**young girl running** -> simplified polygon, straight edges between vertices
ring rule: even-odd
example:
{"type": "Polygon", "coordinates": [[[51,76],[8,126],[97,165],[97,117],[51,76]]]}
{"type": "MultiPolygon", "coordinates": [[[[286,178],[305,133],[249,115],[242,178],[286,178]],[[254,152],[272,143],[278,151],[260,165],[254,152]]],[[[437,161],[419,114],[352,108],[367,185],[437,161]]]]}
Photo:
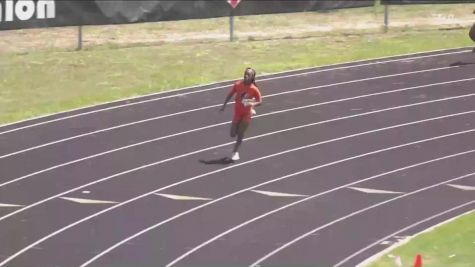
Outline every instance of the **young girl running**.
{"type": "Polygon", "coordinates": [[[252,115],[256,114],[253,107],[258,106],[262,103],[261,94],[255,82],[256,71],[251,68],[246,68],[244,75],[244,79],[239,81],[235,82],[233,87],[227,96],[223,105],[220,110],[221,111],[225,110],[226,105],[233,96],[235,96],[235,109],[230,131],[230,136],[233,138],[237,137],[231,158],[234,162],[240,159],[238,151],[243,139],[245,131],[246,131],[251,121],[252,115]]]}

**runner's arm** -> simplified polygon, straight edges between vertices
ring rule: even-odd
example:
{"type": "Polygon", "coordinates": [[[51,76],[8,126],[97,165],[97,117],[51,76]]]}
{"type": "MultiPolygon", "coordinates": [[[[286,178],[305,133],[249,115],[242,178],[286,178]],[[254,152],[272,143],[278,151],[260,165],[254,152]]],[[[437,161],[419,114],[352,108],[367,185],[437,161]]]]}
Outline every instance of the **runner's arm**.
{"type": "Polygon", "coordinates": [[[260,92],[257,88],[255,91],[255,101],[249,103],[253,107],[260,106],[262,103],[262,97],[260,92]]]}
{"type": "Polygon", "coordinates": [[[231,91],[230,91],[226,97],[224,102],[221,108],[220,107],[220,111],[224,111],[225,108],[227,104],[233,96],[235,93],[235,87],[234,85],[231,91]]]}

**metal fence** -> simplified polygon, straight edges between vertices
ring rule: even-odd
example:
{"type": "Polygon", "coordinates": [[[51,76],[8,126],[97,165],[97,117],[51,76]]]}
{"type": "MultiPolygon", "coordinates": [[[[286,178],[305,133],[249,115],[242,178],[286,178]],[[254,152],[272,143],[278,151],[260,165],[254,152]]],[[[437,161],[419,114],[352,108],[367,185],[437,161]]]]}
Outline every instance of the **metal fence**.
{"type": "Polygon", "coordinates": [[[179,43],[225,42],[231,39],[235,41],[246,41],[316,37],[325,37],[331,35],[345,35],[418,30],[442,30],[468,28],[475,20],[475,15],[471,13],[475,8],[475,3],[445,5],[391,5],[387,6],[378,4],[374,6],[349,9],[340,9],[281,14],[252,15],[244,16],[157,22],[116,25],[83,26],[61,27],[0,31],[0,52],[11,52],[22,53],[34,50],[72,50],[100,46],[117,47],[179,43]]]}

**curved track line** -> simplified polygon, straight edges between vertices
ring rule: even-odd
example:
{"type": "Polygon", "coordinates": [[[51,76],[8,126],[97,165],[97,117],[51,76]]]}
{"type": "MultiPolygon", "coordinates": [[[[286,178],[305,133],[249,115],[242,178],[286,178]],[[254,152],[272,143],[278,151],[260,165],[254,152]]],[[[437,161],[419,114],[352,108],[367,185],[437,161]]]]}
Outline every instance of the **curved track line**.
{"type": "MultiPolygon", "coordinates": [[[[0,156],[0,160],[1,159],[20,154],[26,152],[56,144],[76,139],[82,137],[96,134],[114,130],[142,123],[153,121],[159,119],[171,117],[184,114],[217,107],[222,106],[222,102],[221,104],[211,105],[199,108],[187,110],[179,112],[169,114],[132,122],[111,127],[86,133],[66,138],[61,139],[24,149],[0,156]]],[[[271,97],[317,89],[342,85],[366,81],[368,81],[406,75],[450,69],[454,68],[458,68],[460,66],[451,66],[449,67],[445,67],[423,70],[402,73],[379,76],[372,77],[368,78],[358,79],[342,82],[335,83],[324,85],[316,86],[293,90],[281,92],[281,93],[270,94],[262,97],[266,99],[271,97]]]]}
{"type": "MultiPolygon", "coordinates": [[[[20,181],[30,177],[66,166],[83,161],[87,160],[119,151],[153,142],[166,139],[177,136],[211,128],[227,124],[230,122],[224,122],[222,123],[214,124],[190,130],[156,138],[121,147],[88,156],[71,161],[49,167],[49,168],[44,169],[18,177],[3,183],[0,183],[0,187],[20,181]]],[[[469,78],[458,80],[424,85],[393,90],[382,92],[364,95],[318,103],[304,106],[276,111],[258,115],[253,117],[255,118],[268,116],[287,112],[297,110],[318,106],[335,103],[358,99],[367,97],[380,95],[423,88],[432,86],[441,85],[475,80],[475,78],[469,78]]]]}
{"type": "MultiPolygon", "coordinates": [[[[368,59],[346,62],[331,64],[327,65],[310,67],[298,69],[284,71],[272,73],[267,73],[262,76],[268,76],[284,74],[291,72],[298,71],[304,71],[317,68],[322,68],[364,62],[374,61],[383,59],[387,59],[407,56],[409,58],[394,59],[394,61],[401,60],[414,59],[409,57],[412,56],[431,53],[435,53],[447,51],[451,51],[453,52],[448,52],[439,54],[420,56],[420,58],[444,55],[458,54],[462,53],[471,52],[468,47],[457,47],[459,48],[447,49],[443,49],[421,52],[412,53],[368,59]],[[459,49],[468,49],[466,50],[454,51],[451,50],[457,50],[459,49]]],[[[64,114],[68,112],[72,112],[107,104],[117,103],[129,100],[135,100],[141,98],[173,92],[177,92],[193,88],[210,86],[210,85],[234,81],[239,78],[229,80],[225,80],[201,85],[197,85],[176,89],[147,94],[135,97],[130,97],[108,102],[105,102],[98,104],[65,111],[31,118],[10,123],[0,125],[0,128],[16,124],[44,118],[55,115],[59,115],[64,114]]]]}
{"type": "MultiPolygon", "coordinates": [[[[424,223],[442,216],[453,211],[457,210],[475,203],[475,200],[463,204],[455,207],[434,215],[425,219],[419,221],[401,229],[388,235],[352,254],[346,258],[336,264],[334,267],[338,267],[360,254],[378,244],[392,237],[401,233],[417,226],[424,223]]],[[[467,213],[471,212],[470,210],[469,212],[465,212],[467,213]]]]}
{"type": "MultiPolygon", "coordinates": [[[[317,166],[287,175],[252,186],[232,193],[216,199],[178,214],[168,219],[147,228],[123,240],[104,250],[80,266],[81,267],[85,267],[111,251],[133,239],[169,222],[177,219],[187,214],[211,205],[215,203],[242,193],[282,180],[319,169],[327,166],[317,166]]],[[[358,180],[317,194],[314,197],[325,195],[337,190],[363,182],[394,173],[412,168],[421,166],[435,162],[475,152],[475,149],[466,151],[441,157],[426,161],[410,165],[376,175],[358,180]]],[[[209,244],[234,231],[254,221],[254,220],[247,221],[224,232],[204,242],[190,250],[179,258],[177,258],[177,262],[209,244]]]]}
{"type": "MultiPolygon", "coordinates": [[[[181,184],[191,181],[213,174],[222,172],[229,169],[256,162],[262,160],[293,152],[327,143],[345,139],[370,133],[371,132],[376,132],[394,128],[402,127],[402,125],[393,126],[356,134],[320,142],[283,151],[273,154],[258,158],[220,169],[195,176],[157,189],[120,203],[84,218],[58,230],[38,240],[22,249],[6,259],[2,262],[0,262],[0,266],[3,266],[7,263],[26,251],[50,238],[67,230],[83,222],[107,212],[120,207],[137,200],[153,194],[181,184]]],[[[333,162],[333,164],[357,158],[375,154],[386,151],[392,150],[398,148],[435,140],[471,132],[475,132],[475,128],[472,129],[425,139],[377,150],[341,160],[333,162]]],[[[324,165],[329,166],[332,162],[324,165]]],[[[403,125],[409,125],[410,123],[403,125]]]]}
{"type": "MultiPolygon", "coordinates": [[[[174,95],[152,99],[140,101],[132,103],[120,105],[112,107],[99,109],[91,111],[81,113],[73,115],[67,115],[64,117],[59,118],[45,121],[0,132],[0,135],[21,130],[51,123],[77,117],[104,111],[140,104],[148,102],[180,96],[208,91],[226,87],[228,87],[232,84],[228,84],[230,85],[219,86],[201,90],[185,93],[179,93],[174,95]]],[[[367,63],[360,64],[340,67],[336,67],[327,69],[322,69],[300,73],[268,78],[260,79],[258,81],[272,80],[296,76],[315,73],[341,69],[345,69],[371,65],[402,61],[403,60],[417,59],[430,57],[434,57],[448,55],[459,54],[469,52],[469,50],[463,50],[461,51],[449,52],[445,53],[420,56],[409,57],[405,58],[393,59],[382,61],[377,61],[378,59],[371,59],[376,61],[367,63]]],[[[187,89],[199,87],[203,87],[199,85],[192,87],[182,89],[187,89]]],[[[346,64],[344,63],[335,64],[335,66],[346,64]]],[[[29,121],[34,119],[29,119],[21,122],[29,121]]],[[[360,62],[366,62],[369,60],[364,60],[360,62]]],[[[55,114],[50,114],[44,117],[50,116],[55,114]]],[[[158,94],[165,93],[166,92],[162,92],[158,94]]],[[[5,124],[0,127],[6,126],[5,124]]],[[[390,56],[385,58],[391,58],[390,56]]],[[[345,63],[350,65],[351,63],[345,63]]],[[[120,101],[126,101],[126,99],[120,101]]],[[[16,122],[12,124],[20,123],[16,122]]],[[[80,110],[85,108],[80,108],[80,110]]],[[[56,114],[61,114],[62,112],[56,114]]],[[[35,118],[37,119],[41,117],[35,118]]]]}
{"type": "MultiPolygon", "coordinates": [[[[314,229],[296,238],[274,250],[264,256],[249,266],[254,267],[258,267],[260,263],[276,254],[282,250],[307,237],[321,230],[339,222],[345,220],[354,216],[365,212],[372,209],[408,196],[410,196],[433,188],[447,183],[459,180],[475,175],[475,171],[471,173],[467,174],[442,182],[426,187],[422,188],[400,196],[395,197],[390,199],[351,213],[338,219],[328,223],[324,225],[314,229]]],[[[167,267],[172,265],[170,263],[167,267]]]]}
{"type": "MultiPolygon", "coordinates": [[[[202,149],[159,161],[144,165],[108,176],[69,190],[63,192],[34,203],[0,217],[0,221],[1,221],[21,212],[25,211],[50,200],[57,198],[83,188],[126,174],[141,170],[149,167],[154,166],[177,159],[218,148],[234,144],[234,142],[229,142],[227,143],[202,149]]],[[[363,116],[382,112],[392,110],[436,102],[444,101],[451,99],[461,98],[475,95],[475,93],[472,94],[423,102],[407,105],[400,106],[379,110],[353,115],[317,122],[285,129],[256,136],[245,139],[246,140],[252,140],[272,135],[313,126],[341,120],[363,116]]],[[[436,117],[408,123],[401,124],[360,133],[316,143],[318,145],[337,141],[361,135],[409,125],[440,119],[463,115],[473,113],[475,112],[475,110],[470,111],[436,117]]],[[[293,149],[268,156],[237,164],[218,170],[219,171],[240,166],[245,163],[249,163],[258,160],[294,151],[293,149]]],[[[297,150],[309,147],[307,146],[299,148],[297,150]]],[[[207,174],[213,174],[213,172],[207,174]]],[[[314,146],[314,144],[309,146],[314,146]]]]}

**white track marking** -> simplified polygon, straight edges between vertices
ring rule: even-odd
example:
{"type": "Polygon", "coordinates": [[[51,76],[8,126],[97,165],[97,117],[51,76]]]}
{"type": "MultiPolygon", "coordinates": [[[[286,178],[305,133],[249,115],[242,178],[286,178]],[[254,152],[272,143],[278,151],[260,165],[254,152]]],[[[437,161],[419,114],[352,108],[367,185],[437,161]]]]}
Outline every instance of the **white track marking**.
{"type": "MultiPolygon", "coordinates": [[[[363,66],[377,64],[383,64],[385,63],[403,61],[409,59],[416,59],[449,55],[460,54],[471,52],[471,48],[466,50],[447,52],[445,51],[460,49],[464,49],[467,47],[457,47],[459,48],[447,49],[441,49],[429,51],[396,55],[387,57],[373,58],[347,62],[338,63],[326,65],[278,72],[272,73],[266,73],[265,76],[278,75],[296,71],[305,71],[305,72],[286,75],[284,78],[302,75],[306,75],[319,70],[310,71],[310,69],[330,67],[333,66],[339,66],[347,64],[354,64],[362,62],[370,62],[367,64],[361,64],[357,66],[363,66]],[[445,53],[417,56],[418,55],[430,53],[437,53],[440,52],[445,52],[445,53]],[[397,57],[403,57],[408,56],[407,58],[394,59],[397,57]],[[384,59],[385,61],[376,62],[377,60],[381,60],[384,59]]],[[[209,86],[215,84],[230,82],[227,86],[231,86],[231,83],[240,78],[235,78],[237,79],[215,82],[208,84],[197,85],[171,90],[162,91],[162,92],[148,94],[135,97],[130,97],[113,101],[106,102],[96,105],[88,106],[50,114],[42,116],[39,116],[28,119],[0,125],[0,127],[10,126],[16,124],[44,118],[55,115],[59,115],[88,108],[109,104],[133,100],[150,96],[159,95],[172,92],[179,92],[175,96],[179,97],[183,95],[179,91],[201,87],[209,86]]],[[[273,77],[256,80],[259,81],[265,81],[275,79],[273,77]]],[[[44,124],[50,123],[55,121],[51,120],[43,123],[44,124]]],[[[339,69],[339,67],[328,69],[331,70],[339,69]]],[[[70,116],[68,116],[63,119],[70,118],[70,116]]],[[[214,87],[217,89],[223,87],[214,87]]],[[[277,78],[283,78],[281,77],[274,77],[277,78]]],[[[1,135],[4,132],[0,132],[1,135]]],[[[121,106],[116,107],[120,108],[121,106]]]]}
{"type": "MultiPolygon", "coordinates": [[[[268,184],[304,173],[312,171],[319,168],[320,166],[284,176],[258,184],[248,188],[243,189],[217,199],[213,201],[191,209],[176,215],[166,220],[145,229],[117,243],[98,254],[85,263],[80,266],[84,267],[123,244],[128,242],[133,239],[162,225],[179,218],[196,210],[200,209],[236,195],[268,184]]],[[[320,192],[319,196],[330,193],[339,189],[345,188],[351,185],[380,177],[415,167],[424,165],[438,161],[463,155],[475,152],[475,149],[442,157],[404,167],[356,181],[321,193],[320,192]]],[[[229,230],[207,241],[194,249],[195,251],[231,232],[243,226],[241,225],[229,230]]],[[[188,255],[192,253],[188,251],[188,255]]]]}
{"type": "Polygon", "coordinates": [[[111,201],[97,200],[89,199],[77,198],[65,197],[61,197],[62,199],[78,203],[83,204],[116,204],[119,202],[111,201]]]}
{"type": "MultiPolygon", "coordinates": [[[[351,183],[336,187],[301,200],[291,203],[272,211],[268,212],[238,225],[206,241],[195,247],[176,259],[175,263],[179,261],[200,249],[230,233],[258,220],[274,213],[293,206],[310,199],[322,196],[347,187],[353,185],[402,171],[412,168],[421,166],[446,159],[452,158],[463,155],[474,153],[475,149],[466,151],[418,163],[375,175],[367,178],[361,179],[351,183]]],[[[148,228],[120,242],[101,253],[97,255],[87,263],[93,261],[107,253],[126,242],[155,228],[169,221],[171,219],[168,220],[148,228]]],[[[271,183],[316,170],[328,166],[327,164],[325,165],[315,167],[274,179],[258,185],[256,187],[271,183]]],[[[172,218],[174,219],[180,217],[197,209],[210,205],[219,200],[227,198],[239,193],[249,190],[249,188],[247,188],[209,203],[182,213],[172,218]]],[[[342,161],[354,159],[353,157],[342,161]]],[[[85,267],[86,263],[80,266],[85,267]]],[[[333,166],[333,163],[329,164],[333,166]]],[[[340,163],[341,161],[335,162],[340,163]]]]}
{"type": "MultiPolygon", "coordinates": [[[[321,72],[365,66],[395,62],[411,59],[419,59],[433,57],[466,53],[472,50],[465,50],[435,54],[425,55],[420,55],[422,54],[449,51],[444,49],[445,50],[438,50],[423,52],[406,54],[380,58],[368,59],[357,61],[342,63],[340,63],[317,67],[292,70],[270,74],[266,74],[266,76],[277,75],[297,71],[304,71],[304,72],[286,75],[282,76],[259,79],[258,82],[263,81],[279,79],[321,72]],[[390,58],[410,56],[415,55],[411,57],[395,59],[390,58]],[[346,64],[354,64],[355,63],[357,65],[344,66],[340,66],[346,64]],[[318,70],[306,71],[304,70],[318,68],[318,70]],[[320,69],[331,66],[336,66],[328,69],[320,69]],[[366,63],[357,64],[361,62],[368,62],[366,63]]],[[[235,80],[227,80],[229,81],[216,82],[219,83],[229,82],[230,84],[222,86],[213,87],[208,89],[196,91],[188,93],[180,93],[170,96],[162,98],[157,98],[150,100],[139,101],[134,103],[124,104],[113,107],[94,110],[94,111],[85,112],[73,115],[67,115],[63,117],[29,125],[20,127],[10,130],[0,132],[0,135],[6,133],[20,130],[72,118],[108,110],[121,108],[127,106],[140,104],[146,102],[154,101],[166,98],[177,97],[192,93],[199,93],[205,91],[213,90],[231,86],[231,82],[235,80]]],[[[97,106],[96,104],[91,106],[78,108],[63,112],[50,114],[45,116],[41,116],[8,124],[1,125],[0,127],[8,126],[23,122],[27,122],[37,119],[45,118],[53,115],[64,114],[68,112],[76,111],[97,106]]],[[[174,91],[163,91],[165,92],[154,93],[147,95],[139,96],[135,98],[128,98],[100,104],[101,105],[114,103],[141,98],[149,96],[158,95],[174,91]]],[[[187,89],[189,89],[208,86],[216,83],[193,86],[174,90],[176,92],[187,89]]],[[[455,48],[457,49],[463,49],[462,48],[455,48]]]]}
{"type": "MultiPolygon", "coordinates": [[[[194,112],[198,111],[212,108],[216,108],[223,105],[221,104],[212,105],[183,111],[169,114],[132,122],[111,127],[78,135],[49,142],[6,154],[0,156],[0,160],[1,159],[9,157],[30,151],[37,149],[42,148],[56,144],[77,139],[83,137],[114,130],[126,127],[156,120],[194,112]]],[[[409,72],[386,75],[373,77],[354,80],[310,87],[277,93],[264,96],[262,97],[268,100],[268,98],[282,95],[289,94],[330,87],[360,82],[399,76],[442,70],[450,69],[455,68],[459,68],[459,66],[451,66],[449,67],[445,67],[430,69],[409,72]]]]}
{"type": "MultiPolygon", "coordinates": [[[[171,184],[128,200],[77,221],[50,234],[44,237],[30,245],[24,248],[8,258],[0,264],[2,266],[24,252],[42,242],[85,221],[98,216],[113,209],[120,207],[129,203],[175,186],[217,173],[218,173],[247,164],[293,152],[304,149],[328,143],[346,139],[367,134],[406,126],[428,121],[434,120],[435,118],[420,121],[401,124],[373,130],[350,135],[320,142],[283,151],[251,160],[213,171],[205,173],[171,184]]],[[[96,183],[113,178],[114,177],[158,164],[157,162],[156,162],[110,176],[70,190],[40,201],[21,209],[6,215],[0,218],[0,221],[15,214],[38,205],[55,198],[63,196],[63,195],[83,188],[96,183]]],[[[454,133],[439,136],[391,147],[367,153],[343,160],[334,162],[329,164],[335,164],[344,161],[402,147],[439,139],[475,131],[475,129],[471,129],[454,133]]],[[[232,145],[234,142],[230,142],[232,145]]],[[[328,166],[328,164],[322,166],[328,166]]]]}
{"type": "MultiPolygon", "coordinates": [[[[20,181],[30,177],[56,169],[79,162],[108,154],[141,145],[181,135],[228,124],[228,121],[223,123],[215,124],[202,127],[175,134],[160,137],[129,145],[121,147],[89,156],[50,167],[45,169],[22,176],[0,184],[0,187],[20,181]]],[[[294,108],[281,110],[255,116],[255,118],[267,116],[302,109],[334,103],[347,101],[366,97],[410,90],[439,85],[442,85],[460,82],[473,81],[475,78],[467,78],[467,79],[424,85],[394,90],[390,91],[358,96],[313,104],[305,106],[294,108]]],[[[454,98],[446,98],[442,100],[439,99],[396,107],[397,108],[403,108],[418,105],[453,99],[461,97],[457,96],[454,98]]],[[[386,109],[363,113],[346,117],[337,118],[336,120],[341,119],[376,113],[394,109],[395,108],[386,109]]],[[[473,94],[463,95],[462,97],[472,96],[473,94]]],[[[245,139],[248,140],[254,139],[254,137],[245,139]]],[[[336,121],[334,120],[329,120],[327,122],[336,121]]],[[[312,124],[308,126],[316,125],[316,124],[312,124]]],[[[319,121],[317,124],[322,124],[319,121]]],[[[230,144],[228,142],[224,145],[230,144]]]]}
{"type": "MultiPolygon", "coordinates": [[[[322,166],[312,168],[308,169],[292,174],[284,176],[255,185],[251,187],[240,190],[207,203],[196,207],[176,215],[166,220],[145,229],[117,243],[98,254],[85,263],[80,266],[84,267],[123,244],[160,226],[202,208],[244,192],[275,182],[315,170],[322,166]]],[[[356,181],[321,193],[315,196],[325,195],[332,192],[361,182],[370,180],[390,174],[416,167],[432,163],[438,161],[455,157],[475,152],[475,149],[442,157],[419,163],[403,167],[398,169],[383,173],[356,181]]],[[[203,243],[194,249],[194,251],[190,251],[186,254],[188,255],[214,241],[231,232],[249,223],[246,222],[227,231],[203,243]]]]}
{"type": "MultiPolygon", "coordinates": [[[[352,217],[356,215],[361,214],[367,211],[386,204],[418,193],[443,185],[447,183],[459,180],[475,175],[475,172],[468,174],[451,179],[450,180],[431,185],[411,192],[376,204],[357,211],[351,213],[338,219],[328,223],[304,234],[283,245],[267,254],[249,266],[256,267],[265,260],[271,257],[284,249],[317,232],[323,229],[331,226],[337,223],[352,217]]],[[[172,265],[168,264],[167,267],[172,265]]]]}
{"type": "MultiPolygon", "coordinates": [[[[55,198],[64,196],[64,195],[87,187],[105,181],[112,179],[119,176],[137,171],[150,167],[174,160],[225,146],[235,144],[233,142],[223,144],[191,152],[163,160],[144,165],[105,177],[58,194],[36,202],[16,211],[0,217],[0,221],[12,216],[23,211],[34,207],[55,198]]],[[[357,136],[391,129],[441,119],[473,113],[475,112],[475,110],[426,119],[414,122],[406,123],[394,126],[387,127],[351,135],[320,142],[311,145],[289,150],[238,164],[218,170],[218,172],[224,170],[259,160],[295,151],[309,147],[351,138],[357,136]]],[[[408,106],[419,105],[424,103],[417,103],[403,106],[389,108],[384,110],[373,111],[360,114],[327,120],[285,129],[248,138],[245,140],[252,140],[272,135],[295,130],[339,120],[357,117],[390,110],[408,107],[408,106]]],[[[475,131],[475,129],[466,131],[460,133],[475,131]]],[[[435,102],[433,101],[424,102],[425,105],[429,102],[435,102]]],[[[463,96],[458,96],[454,98],[465,97],[463,96]]],[[[436,101],[443,101],[443,99],[435,100],[436,101]]]]}
{"type": "Polygon", "coordinates": [[[155,195],[161,196],[167,198],[175,200],[196,201],[194,200],[202,201],[206,201],[211,200],[213,199],[207,198],[190,196],[178,195],[168,194],[164,194],[156,193],[155,195]]]}
{"type": "Polygon", "coordinates": [[[367,188],[355,187],[347,187],[350,189],[362,192],[369,194],[403,194],[403,192],[397,192],[384,190],[374,189],[367,188]]]}
{"type": "Polygon", "coordinates": [[[475,190],[475,186],[458,185],[453,184],[449,184],[446,186],[448,186],[462,190],[467,191],[473,191],[475,190]]]}
{"type": "Polygon", "coordinates": [[[68,141],[74,140],[79,138],[97,134],[122,128],[138,124],[160,119],[174,116],[183,114],[190,113],[214,107],[222,106],[220,105],[215,105],[194,109],[184,111],[155,117],[138,121],[136,121],[111,127],[78,135],[66,138],[61,139],[24,149],[7,154],[1,155],[0,159],[2,159],[23,153],[41,148],[42,148],[56,144],[62,143],[68,141]]]}
{"type": "Polygon", "coordinates": [[[294,194],[285,193],[277,192],[266,191],[258,190],[250,190],[256,193],[262,194],[267,196],[276,197],[305,197],[308,195],[294,194]]]}
{"type": "MultiPolygon", "coordinates": [[[[222,172],[226,170],[255,162],[261,160],[274,157],[288,153],[319,145],[324,143],[328,143],[330,141],[324,141],[309,145],[288,150],[258,158],[220,169],[199,175],[156,189],[153,191],[146,193],[113,206],[91,215],[66,226],[46,236],[27,246],[9,257],[2,262],[0,262],[0,266],[4,266],[4,265],[31,248],[34,247],[48,239],[61,233],[83,222],[120,207],[137,200],[151,195],[156,193],[184,183],[205,177],[209,175],[222,172]]],[[[382,149],[363,154],[337,161],[322,165],[316,168],[321,168],[347,161],[386,151],[430,141],[475,131],[475,129],[468,130],[430,138],[408,143],[382,149]]],[[[282,209],[288,206],[288,205],[281,208],[282,209]]],[[[293,203],[300,203],[298,201],[293,203]]],[[[355,135],[361,135],[362,133],[355,135]]]]}
{"type": "MultiPolygon", "coordinates": [[[[475,204],[475,200],[469,202],[455,207],[439,213],[427,218],[412,224],[397,231],[378,240],[356,252],[341,261],[337,263],[334,267],[338,267],[347,262],[351,259],[367,250],[376,245],[380,242],[384,240],[388,239],[397,235],[401,233],[417,226],[424,223],[437,218],[451,212],[469,205],[474,204],[475,204]]],[[[368,260],[372,258],[374,257],[369,257],[368,260]]],[[[363,264],[358,264],[359,267],[363,264]]],[[[379,255],[380,253],[376,254],[379,255]]],[[[451,220],[454,218],[450,219],[451,220]]]]}

